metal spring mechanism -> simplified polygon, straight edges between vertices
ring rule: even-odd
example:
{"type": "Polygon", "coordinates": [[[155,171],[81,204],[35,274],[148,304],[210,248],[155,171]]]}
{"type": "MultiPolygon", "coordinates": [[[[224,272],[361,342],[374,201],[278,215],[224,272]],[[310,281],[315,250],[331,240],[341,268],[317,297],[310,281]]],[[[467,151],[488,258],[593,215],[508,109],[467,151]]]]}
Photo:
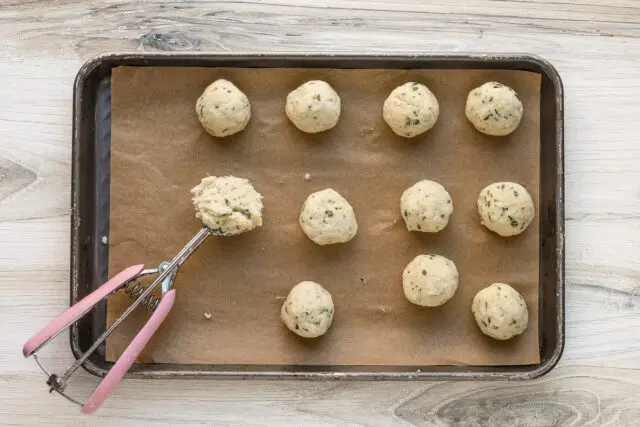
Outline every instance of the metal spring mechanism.
{"type": "MultiPolygon", "coordinates": [[[[130,296],[134,300],[138,298],[138,297],[148,288],[139,282],[134,280],[127,285],[124,290],[126,294],[130,296]]],[[[155,310],[160,302],[160,298],[152,294],[149,294],[142,300],[141,305],[151,312],[155,310]]]]}

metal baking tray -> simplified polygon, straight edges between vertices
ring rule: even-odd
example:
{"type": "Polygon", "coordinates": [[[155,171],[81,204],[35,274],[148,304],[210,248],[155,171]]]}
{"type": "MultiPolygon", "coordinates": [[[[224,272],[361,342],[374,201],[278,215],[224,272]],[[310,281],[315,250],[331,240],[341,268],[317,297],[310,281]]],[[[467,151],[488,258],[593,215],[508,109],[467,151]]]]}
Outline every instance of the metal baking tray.
{"type": "MultiPolygon", "coordinates": [[[[454,380],[531,379],[546,374],[557,364],[564,346],[564,254],[563,89],[561,79],[553,66],[543,59],[529,55],[367,55],[225,54],[187,53],[122,53],[102,55],[90,60],[79,70],[74,84],[71,222],[71,304],[75,303],[108,279],[108,245],[101,243],[102,236],[109,235],[110,131],[110,79],[112,67],[124,66],[284,68],[409,69],[487,69],[524,70],[541,74],[540,119],[540,220],[539,337],[540,363],[535,365],[507,366],[316,366],[135,364],[127,376],[142,378],[174,377],[283,378],[381,380],[454,380]]],[[[71,348],[77,359],[105,329],[107,304],[103,304],[71,328],[71,348]]],[[[87,371],[100,376],[104,376],[113,364],[105,360],[104,343],[83,365],[87,371]]]]}

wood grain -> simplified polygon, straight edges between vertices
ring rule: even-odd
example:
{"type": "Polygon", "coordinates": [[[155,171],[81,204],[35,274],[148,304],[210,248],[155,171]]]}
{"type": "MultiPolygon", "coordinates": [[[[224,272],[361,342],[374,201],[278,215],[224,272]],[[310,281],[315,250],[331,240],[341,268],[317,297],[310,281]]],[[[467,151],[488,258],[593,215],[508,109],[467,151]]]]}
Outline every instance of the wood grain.
{"type": "MultiPolygon", "coordinates": [[[[640,419],[640,171],[640,120],[640,3],[634,0],[526,1],[395,1],[283,0],[255,1],[0,0],[0,325],[0,419],[4,425],[240,425],[570,425],[638,426],[640,419]],[[544,379],[526,383],[343,383],[183,381],[126,381],[95,418],[81,418],[76,409],[47,393],[43,377],[31,360],[23,360],[19,351],[25,338],[68,305],[69,223],[71,102],[73,80],[80,65],[93,54],[118,50],[417,52],[524,52],[542,55],[558,67],[566,90],[567,342],[561,365],[544,379]]],[[[66,337],[51,345],[55,364],[71,361],[66,337]]],[[[74,383],[81,395],[95,385],[96,379],[82,373],[74,383]]]]}

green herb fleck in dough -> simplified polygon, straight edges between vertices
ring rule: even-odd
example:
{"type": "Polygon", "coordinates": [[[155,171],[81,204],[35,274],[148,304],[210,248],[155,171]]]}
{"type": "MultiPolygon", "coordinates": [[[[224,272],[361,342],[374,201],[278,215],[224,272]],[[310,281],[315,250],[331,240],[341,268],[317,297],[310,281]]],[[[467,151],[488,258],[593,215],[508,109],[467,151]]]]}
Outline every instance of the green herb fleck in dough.
{"type": "Polygon", "coordinates": [[[317,94],[313,96],[313,99],[319,101],[321,100],[320,94],[317,94]]]}
{"type": "Polygon", "coordinates": [[[490,96],[488,101],[490,102],[493,101],[494,97],[492,96],[490,96]]]}
{"type": "Polygon", "coordinates": [[[406,126],[410,126],[412,121],[411,118],[407,117],[405,119],[405,124],[406,126]]]}
{"type": "Polygon", "coordinates": [[[413,122],[414,125],[418,125],[420,122],[420,120],[416,119],[414,119],[413,122]]]}
{"type": "Polygon", "coordinates": [[[513,318],[510,323],[510,325],[514,325],[517,324],[517,320],[514,318],[513,318]]]}
{"type": "Polygon", "coordinates": [[[416,110],[413,111],[414,116],[417,116],[418,115],[416,110]]]}
{"type": "Polygon", "coordinates": [[[508,217],[510,221],[510,225],[513,227],[517,227],[518,225],[517,219],[516,221],[512,216],[508,216],[508,217]]]}
{"type": "Polygon", "coordinates": [[[418,230],[421,230],[421,226],[422,225],[418,224],[417,225],[418,230]]]}
{"type": "Polygon", "coordinates": [[[230,204],[229,200],[225,198],[224,201],[226,205],[226,206],[230,206],[230,204]]]}
{"type": "Polygon", "coordinates": [[[488,325],[490,325],[492,320],[492,317],[488,317],[487,322],[488,325]]]}
{"type": "Polygon", "coordinates": [[[235,207],[231,209],[233,212],[237,212],[241,214],[247,218],[247,219],[251,219],[252,216],[250,211],[249,210],[237,207],[235,207]]]}
{"type": "Polygon", "coordinates": [[[405,217],[409,217],[410,216],[407,210],[404,210],[404,215],[405,217]]]}
{"type": "Polygon", "coordinates": [[[488,326],[486,322],[483,320],[481,321],[484,326],[487,327],[488,326]]]}
{"type": "Polygon", "coordinates": [[[490,113],[484,117],[483,120],[485,121],[492,117],[493,115],[494,114],[490,113]]]}
{"type": "Polygon", "coordinates": [[[514,190],[514,196],[517,197],[519,196],[519,193],[518,192],[514,190]]]}
{"type": "Polygon", "coordinates": [[[504,86],[503,85],[499,83],[494,83],[493,87],[495,88],[499,88],[504,86]]]}
{"type": "Polygon", "coordinates": [[[333,217],[334,215],[334,213],[332,211],[328,210],[326,210],[325,213],[325,215],[329,217],[333,217]]]}
{"type": "Polygon", "coordinates": [[[427,271],[423,269],[422,272],[422,274],[423,276],[427,276],[427,271]]]}

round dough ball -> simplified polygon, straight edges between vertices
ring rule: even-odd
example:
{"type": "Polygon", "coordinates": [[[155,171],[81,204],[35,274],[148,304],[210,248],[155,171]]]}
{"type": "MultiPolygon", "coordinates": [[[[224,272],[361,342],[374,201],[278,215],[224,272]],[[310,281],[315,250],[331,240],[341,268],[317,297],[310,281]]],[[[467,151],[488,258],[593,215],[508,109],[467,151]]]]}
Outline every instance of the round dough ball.
{"type": "Polygon", "coordinates": [[[474,298],[471,309],[480,330],[486,335],[498,340],[506,340],[523,333],[528,324],[528,312],[526,304],[522,295],[510,286],[503,283],[495,283],[490,286],[479,291],[474,298]]]}
{"type": "Polygon", "coordinates": [[[201,183],[191,190],[193,203],[196,211],[196,218],[200,219],[204,225],[210,228],[216,235],[235,235],[251,230],[262,225],[263,202],[263,196],[255,190],[253,186],[247,179],[230,176],[223,177],[207,177],[201,180],[201,183]]]}
{"type": "Polygon", "coordinates": [[[320,245],[325,245],[337,243],[343,243],[352,239],[356,234],[358,227],[354,211],[352,207],[345,198],[333,189],[327,189],[313,193],[309,196],[303,204],[299,218],[299,223],[303,231],[309,239],[320,245]]]}
{"type": "Polygon", "coordinates": [[[437,100],[433,93],[424,85],[416,82],[408,82],[394,89],[385,101],[383,105],[383,118],[393,131],[397,135],[408,138],[414,137],[427,131],[435,125],[439,115],[439,105],[437,100]]]}
{"type": "Polygon", "coordinates": [[[340,98],[333,88],[326,82],[317,80],[313,80],[303,84],[288,94],[286,101],[285,111],[287,116],[296,127],[301,130],[308,133],[318,133],[333,128],[338,122],[341,110],[341,103],[340,98]]]}
{"type": "Polygon", "coordinates": [[[332,323],[334,312],[334,305],[330,293],[319,284],[312,281],[303,281],[292,288],[287,297],[281,309],[281,318],[284,324],[293,332],[300,336],[307,338],[313,338],[318,337],[326,333],[332,323]]]}
{"type": "Polygon", "coordinates": [[[443,230],[448,224],[449,218],[453,211],[453,206],[451,198],[449,194],[443,186],[436,182],[427,180],[421,180],[403,192],[400,203],[401,214],[409,231],[417,231],[434,233],[443,230]]]}
{"type": "Polygon", "coordinates": [[[207,87],[197,101],[196,106],[196,111],[199,121],[207,132],[213,136],[218,137],[225,137],[236,133],[244,129],[251,117],[250,104],[246,95],[242,92],[232,83],[223,79],[218,79],[207,87]]]}
{"type": "Polygon", "coordinates": [[[530,195],[524,187],[516,183],[510,182],[496,182],[484,188],[478,196],[477,205],[482,224],[490,230],[502,236],[512,236],[522,233],[532,222],[535,216],[535,210],[533,201],[530,195]]]}
{"type": "Polygon", "coordinates": [[[523,115],[523,106],[517,94],[513,89],[498,82],[488,82],[474,89],[469,93],[466,104],[465,111],[466,116],[478,131],[489,135],[498,136],[502,136],[507,135],[514,131],[519,125],[523,115]]]}
{"type": "Polygon", "coordinates": [[[458,271],[454,263],[445,257],[438,255],[419,255],[412,260],[405,268],[403,274],[403,288],[405,296],[411,303],[422,306],[433,307],[441,305],[448,301],[454,294],[458,287],[459,276],[458,271]]]}

